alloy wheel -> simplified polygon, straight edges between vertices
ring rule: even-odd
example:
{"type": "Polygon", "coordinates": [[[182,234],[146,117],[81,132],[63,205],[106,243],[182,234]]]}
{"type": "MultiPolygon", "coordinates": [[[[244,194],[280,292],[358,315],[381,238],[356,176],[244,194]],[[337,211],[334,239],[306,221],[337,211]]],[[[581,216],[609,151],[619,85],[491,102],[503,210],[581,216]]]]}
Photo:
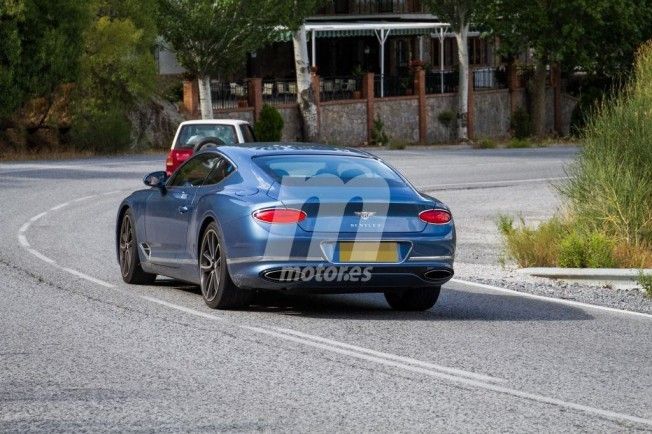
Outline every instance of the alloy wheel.
{"type": "Polygon", "coordinates": [[[120,254],[120,266],[123,277],[129,275],[133,255],[134,253],[134,239],[130,216],[125,215],[121,226],[119,250],[120,254]]]}
{"type": "Polygon", "coordinates": [[[221,251],[217,234],[213,229],[209,229],[204,235],[200,252],[201,289],[203,297],[208,301],[213,301],[217,295],[220,282],[220,278],[222,262],[222,258],[221,251]]]}

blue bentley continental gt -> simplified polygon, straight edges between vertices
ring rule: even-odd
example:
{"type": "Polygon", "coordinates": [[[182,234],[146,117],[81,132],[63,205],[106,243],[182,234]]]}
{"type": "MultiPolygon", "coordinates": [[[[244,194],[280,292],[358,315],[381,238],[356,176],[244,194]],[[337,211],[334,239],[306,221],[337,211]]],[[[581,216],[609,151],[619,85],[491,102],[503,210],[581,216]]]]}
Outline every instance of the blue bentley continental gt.
{"type": "Polygon", "coordinates": [[[224,146],[207,149],[190,158],[169,177],[163,172],[154,172],[143,178],[147,188],[133,193],[120,204],[116,228],[117,256],[124,282],[135,284],[150,284],[160,275],[198,284],[206,304],[213,308],[241,308],[249,305],[256,290],[323,293],[382,292],[391,307],[398,310],[427,310],[436,303],[442,285],[452,277],[455,248],[455,228],[449,208],[437,199],[418,192],[401,174],[378,158],[361,150],[314,145],[257,143],[249,146],[224,146]]]}

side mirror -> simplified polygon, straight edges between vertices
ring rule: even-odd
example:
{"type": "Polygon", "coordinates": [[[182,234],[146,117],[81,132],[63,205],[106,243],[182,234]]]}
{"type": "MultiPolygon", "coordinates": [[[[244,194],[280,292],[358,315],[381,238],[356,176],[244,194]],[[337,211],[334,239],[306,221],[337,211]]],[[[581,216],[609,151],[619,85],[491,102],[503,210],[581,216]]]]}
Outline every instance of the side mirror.
{"type": "Polygon", "coordinates": [[[165,185],[167,178],[166,171],[156,171],[146,175],[143,179],[144,184],[150,187],[155,187],[161,189],[163,192],[165,189],[165,185]]]}

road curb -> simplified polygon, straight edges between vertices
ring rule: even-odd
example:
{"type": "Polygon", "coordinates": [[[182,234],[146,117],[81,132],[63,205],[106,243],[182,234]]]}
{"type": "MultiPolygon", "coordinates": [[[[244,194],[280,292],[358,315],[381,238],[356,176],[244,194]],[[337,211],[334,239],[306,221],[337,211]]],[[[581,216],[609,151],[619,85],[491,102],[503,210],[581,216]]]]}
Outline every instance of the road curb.
{"type": "Polygon", "coordinates": [[[641,272],[647,276],[652,276],[652,269],[626,269],[604,268],[591,269],[585,268],[565,268],[543,267],[533,267],[529,268],[518,269],[518,273],[533,276],[572,281],[579,281],[597,283],[605,285],[614,285],[620,287],[639,287],[638,280],[641,272]]]}

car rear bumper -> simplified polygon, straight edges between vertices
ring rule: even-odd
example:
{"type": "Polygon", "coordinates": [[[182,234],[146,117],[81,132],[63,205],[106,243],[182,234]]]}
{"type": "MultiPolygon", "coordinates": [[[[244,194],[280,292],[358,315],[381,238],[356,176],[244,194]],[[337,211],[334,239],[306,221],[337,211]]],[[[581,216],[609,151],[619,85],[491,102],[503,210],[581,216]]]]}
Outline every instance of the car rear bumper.
{"type": "Polygon", "coordinates": [[[238,287],[249,289],[259,289],[282,290],[292,292],[327,292],[331,293],[376,292],[392,289],[429,286],[440,286],[452,278],[454,273],[452,257],[434,262],[410,261],[398,264],[357,263],[347,264],[336,264],[325,261],[285,261],[271,260],[262,257],[249,260],[243,258],[227,261],[231,278],[238,287]]]}

